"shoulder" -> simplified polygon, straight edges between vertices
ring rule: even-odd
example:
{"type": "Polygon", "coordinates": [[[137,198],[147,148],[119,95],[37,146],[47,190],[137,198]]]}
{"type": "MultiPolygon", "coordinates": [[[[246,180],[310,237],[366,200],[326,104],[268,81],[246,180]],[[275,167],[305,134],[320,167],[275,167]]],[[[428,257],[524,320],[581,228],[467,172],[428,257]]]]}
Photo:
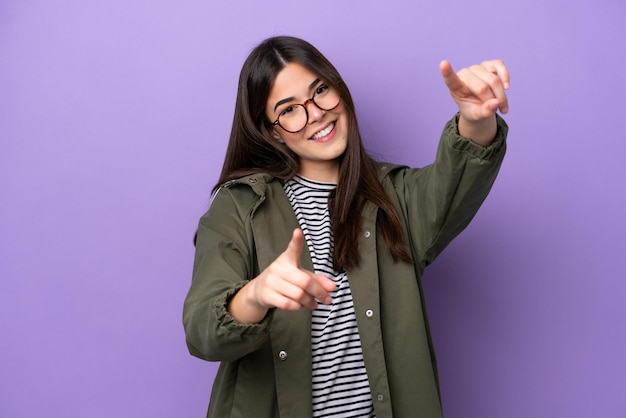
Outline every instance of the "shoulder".
{"type": "Polygon", "coordinates": [[[282,187],[280,180],[279,180],[267,173],[257,173],[244,176],[236,179],[230,180],[219,186],[219,187],[213,196],[213,201],[221,194],[226,194],[238,199],[251,199],[256,200],[260,197],[264,197],[267,193],[268,189],[278,186],[282,187]]]}
{"type": "Polygon", "coordinates": [[[215,215],[224,215],[235,212],[247,212],[261,200],[263,200],[267,192],[267,188],[274,182],[278,181],[268,174],[260,173],[244,176],[236,179],[230,180],[220,185],[211,197],[211,202],[208,210],[202,218],[211,217],[215,215]]]}
{"type": "Polygon", "coordinates": [[[249,214],[257,207],[260,202],[264,200],[269,190],[275,187],[283,188],[279,180],[268,174],[262,173],[257,173],[230,180],[219,186],[212,197],[209,209],[203,218],[224,219],[225,215],[237,213],[241,217],[245,217],[249,214]]]}
{"type": "Polygon", "coordinates": [[[405,174],[406,170],[410,168],[409,166],[405,165],[387,162],[374,162],[375,166],[377,175],[380,182],[384,187],[390,183],[395,184],[399,180],[401,181],[405,174]]]}

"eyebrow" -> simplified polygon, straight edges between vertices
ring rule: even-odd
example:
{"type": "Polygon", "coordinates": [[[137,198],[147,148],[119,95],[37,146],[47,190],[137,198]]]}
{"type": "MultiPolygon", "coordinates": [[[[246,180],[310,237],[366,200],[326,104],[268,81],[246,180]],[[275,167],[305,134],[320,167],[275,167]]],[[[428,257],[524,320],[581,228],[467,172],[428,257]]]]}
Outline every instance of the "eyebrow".
{"type": "MultiPolygon", "coordinates": [[[[295,97],[288,97],[290,98],[283,99],[277,102],[274,108],[274,112],[280,106],[291,101],[295,100],[295,97]]],[[[317,77],[308,87],[309,90],[312,90],[316,85],[320,83],[321,80],[317,77]]]]}

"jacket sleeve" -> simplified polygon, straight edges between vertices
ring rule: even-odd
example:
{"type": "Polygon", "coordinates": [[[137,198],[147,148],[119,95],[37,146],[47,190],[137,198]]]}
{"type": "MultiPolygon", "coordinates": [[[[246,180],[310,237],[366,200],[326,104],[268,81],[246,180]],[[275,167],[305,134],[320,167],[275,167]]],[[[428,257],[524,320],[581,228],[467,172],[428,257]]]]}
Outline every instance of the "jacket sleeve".
{"type": "Polygon", "coordinates": [[[230,298],[244,285],[256,275],[254,244],[249,219],[255,201],[251,199],[244,199],[245,204],[236,204],[232,195],[245,192],[236,186],[234,190],[223,188],[216,195],[208,211],[200,220],[197,233],[196,248],[191,286],[184,303],[183,316],[187,345],[191,354],[200,358],[211,361],[230,361],[235,360],[257,349],[267,340],[273,310],[258,324],[246,325],[238,323],[227,311],[227,304],[230,298]]]}
{"type": "Polygon", "coordinates": [[[446,124],[439,145],[435,162],[421,169],[404,169],[401,186],[396,185],[396,191],[404,196],[401,200],[405,206],[403,209],[408,220],[409,238],[413,247],[413,254],[418,258],[417,262],[425,266],[431,263],[441,252],[471,221],[490,191],[501,166],[506,149],[506,139],[508,128],[504,120],[497,116],[497,133],[494,141],[489,147],[483,147],[460,136],[458,132],[458,115],[446,124]]]}

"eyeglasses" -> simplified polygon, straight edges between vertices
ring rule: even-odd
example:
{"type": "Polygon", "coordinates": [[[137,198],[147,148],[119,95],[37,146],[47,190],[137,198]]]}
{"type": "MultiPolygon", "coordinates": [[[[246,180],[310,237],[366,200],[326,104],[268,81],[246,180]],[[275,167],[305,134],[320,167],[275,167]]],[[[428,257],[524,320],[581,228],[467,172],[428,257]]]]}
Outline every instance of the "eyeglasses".
{"type": "Polygon", "coordinates": [[[292,133],[296,133],[304,129],[308,123],[309,117],[307,106],[312,103],[321,110],[326,111],[330,111],[337,107],[341,100],[340,94],[333,88],[327,85],[323,84],[316,89],[314,95],[302,104],[291,104],[281,111],[278,117],[272,124],[277,125],[286,131],[292,133]]]}

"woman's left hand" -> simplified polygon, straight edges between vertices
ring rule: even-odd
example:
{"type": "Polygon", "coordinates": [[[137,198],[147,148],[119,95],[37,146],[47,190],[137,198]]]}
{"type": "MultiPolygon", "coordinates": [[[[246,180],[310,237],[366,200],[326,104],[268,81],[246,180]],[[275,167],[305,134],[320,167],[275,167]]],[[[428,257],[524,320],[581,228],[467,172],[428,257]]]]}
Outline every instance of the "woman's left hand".
{"type": "Polygon", "coordinates": [[[502,60],[490,60],[455,72],[449,62],[444,60],[440,64],[440,70],[442,77],[459,109],[460,114],[459,129],[461,135],[483,145],[491,141],[495,135],[495,115],[498,110],[503,114],[507,114],[509,107],[506,92],[510,85],[509,71],[502,60]]]}

